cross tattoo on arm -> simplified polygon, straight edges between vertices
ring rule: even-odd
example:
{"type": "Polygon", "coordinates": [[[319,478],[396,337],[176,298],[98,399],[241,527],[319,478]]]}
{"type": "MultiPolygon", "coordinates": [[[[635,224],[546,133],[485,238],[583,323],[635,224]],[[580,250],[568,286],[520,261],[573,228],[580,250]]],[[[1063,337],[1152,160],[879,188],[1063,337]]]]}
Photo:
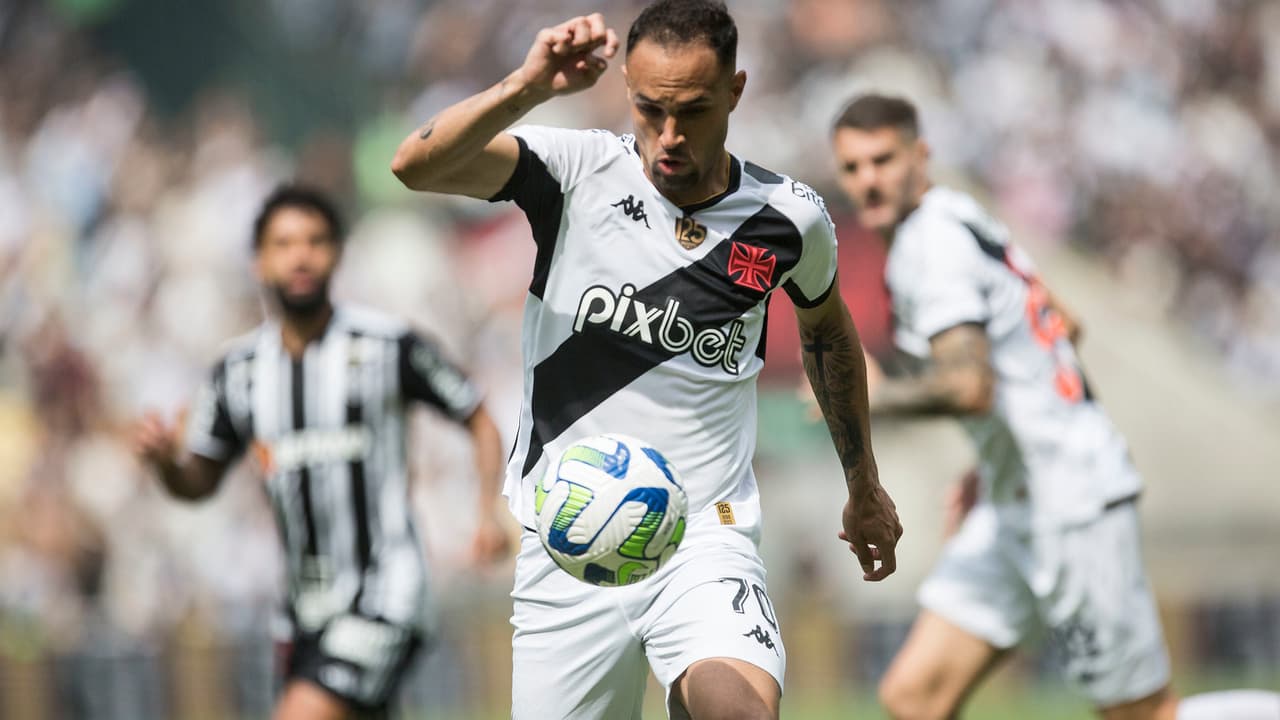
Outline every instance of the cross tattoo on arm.
{"type": "Polygon", "coordinates": [[[825,386],[826,382],[825,375],[825,369],[823,361],[823,353],[833,349],[833,344],[823,341],[822,336],[815,336],[812,343],[802,345],[802,349],[807,352],[813,353],[817,374],[817,379],[821,385],[825,386]]]}

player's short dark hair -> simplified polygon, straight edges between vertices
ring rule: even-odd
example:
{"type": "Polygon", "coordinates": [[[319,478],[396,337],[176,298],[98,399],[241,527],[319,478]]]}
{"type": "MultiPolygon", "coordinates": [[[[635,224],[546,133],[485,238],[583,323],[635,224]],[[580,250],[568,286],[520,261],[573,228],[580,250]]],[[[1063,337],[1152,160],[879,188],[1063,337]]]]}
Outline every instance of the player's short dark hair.
{"type": "Polygon", "coordinates": [[[847,104],[834,122],[833,132],[845,128],[867,131],[888,127],[895,128],[909,138],[920,137],[920,126],[917,109],[911,102],[903,98],[872,93],[856,96],[847,104]]]}
{"type": "Polygon", "coordinates": [[[324,192],[316,188],[301,184],[287,183],[279,186],[266,198],[254,221],[253,228],[253,247],[255,252],[261,248],[264,232],[272,217],[278,210],[289,207],[300,208],[318,213],[323,217],[328,225],[333,240],[340,245],[344,238],[344,225],[336,203],[324,192]]]}
{"type": "Polygon", "coordinates": [[[722,68],[731,69],[736,66],[736,54],[738,39],[737,27],[724,2],[717,0],[658,0],[645,7],[629,28],[626,52],[628,56],[633,48],[640,42],[647,39],[663,46],[704,42],[713,49],[722,68]]]}

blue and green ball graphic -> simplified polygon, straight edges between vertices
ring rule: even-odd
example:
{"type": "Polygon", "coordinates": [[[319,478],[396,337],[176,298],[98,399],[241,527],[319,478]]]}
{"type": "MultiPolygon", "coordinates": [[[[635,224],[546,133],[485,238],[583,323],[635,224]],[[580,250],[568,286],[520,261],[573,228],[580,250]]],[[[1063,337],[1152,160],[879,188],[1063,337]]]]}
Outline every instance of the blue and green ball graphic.
{"type": "Polygon", "coordinates": [[[569,446],[551,463],[536,487],[535,505],[539,535],[546,550],[559,566],[582,581],[601,586],[630,585],[651,576],[673,555],[684,535],[688,502],[677,472],[660,452],[642,441],[622,435],[608,434],[584,438],[569,446]]]}

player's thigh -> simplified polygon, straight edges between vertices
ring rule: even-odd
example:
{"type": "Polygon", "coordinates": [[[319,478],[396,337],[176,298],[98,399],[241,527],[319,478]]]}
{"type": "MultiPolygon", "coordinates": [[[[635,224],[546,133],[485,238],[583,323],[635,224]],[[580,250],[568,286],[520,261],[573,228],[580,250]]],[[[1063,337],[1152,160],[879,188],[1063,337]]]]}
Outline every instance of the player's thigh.
{"type": "Polygon", "coordinates": [[[767,588],[764,568],[752,541],[731,530],[687,538],[668,571],[655,577],[654,592],[640,621],[646,655],[656,678],[667,690],[669,699],[682,692],[686,697],[702,697],[703,677],[722,675],[742,690],[752,690],[743,700],[759,699],[761,708],[775,708],[782,691],[786,655],[778,621],[767,588]],[[676,688],[678,679],[684,688],[676,688]]]}
{"type": "MultiPolygon", "coordinates": [[[[1169,660],[1155,600],[1143,567],[1138,519],[1133,503],[1113,509],[1086,526],[1069,529],[1040,543],[1041,572],[1053,571],[1056,581],[1041,598],[1043,621],[1049,629],[1050,644],[1069,682],[1103,711],[1110,708],[1160,706],[1159,694],[1169,684],[1169,660]]],[[[1123,714],[1116,717],[1144,716],[1123,714]]]]}
{"type": "Polygon", "coordinates": [[[308,681],[302,680],[293,680],[286,685],[273,714],[273,720],[345,720],[348,716],[348,705],[328,691],[308,681]]]}
{"type": "Polygon", "coordinates": [[[892,661],[880,683],[880,698],[891,716],[897,718],[945,718],[953,716],[983,677],[1008,655],[1009,650],[997,647],[926,608],[915,621],[904,644],[892,661]]]}
{"type": "Polygon", "coordinates": [[[1012,648],[1022,641],[1034,624],[1038,609],[1037,598],[1029,586],[1020,560],[1029,554],[1029,537],[1007,528],[991,505],[981,504],[971,510],[957,533],[947,541],[937,562],[919,589],[918,598],[921,606],[954,627],[997,648],[1012,648]]]}
{"type": "Polygon", "coordinates": [[[555,566],[533,533],[523,534],[513,592],[513,627],[512,715],[513,719],[543,720],[550,718],[581,720],[639,718],[647,669],[641,646],[614,594],[625,589],[591,587],[555,566]]]}
{"type": "Polygon", "coordinates": [[[715,720],[719,718],[738,720],[756,719],[775,720],[779,717],[780,689],[772,675],[755,665],[732,658],[710,658],[695,662],[676,680],[668,698],[668,715],[673,720],[715,720]]]}

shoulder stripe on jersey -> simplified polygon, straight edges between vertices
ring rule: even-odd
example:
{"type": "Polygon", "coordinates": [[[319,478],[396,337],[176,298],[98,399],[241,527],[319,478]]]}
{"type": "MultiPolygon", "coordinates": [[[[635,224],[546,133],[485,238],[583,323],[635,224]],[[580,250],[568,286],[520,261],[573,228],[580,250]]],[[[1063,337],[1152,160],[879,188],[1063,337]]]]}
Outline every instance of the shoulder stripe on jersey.
{"type": "MultiPolygon", "coordinates": [[[[299,469],[299,485],[306,532],[304,556],[313,558],[318,555],[318,543],[309,467],[304,462],[299,469]]],[[[302,431],[305,427],[305,415],[304,358],[297,358],[290,361],[291,386],[292,426],[295,431],[302,431]]]]}
{"type": "Polygon", "coordinates": [[[1003,264],[1007,262],[1007,251],[1006,247],[988,236],[983,230],[974,224],[961,220],[961,224],[965,227],[974,238],[982,252],[990,257],[1003,264]]]}
{"type": "Polygon", "coordinates": [[[512,175],[502,189],[491,198],[490,202],[513,200],[524,211],[529,222],[537,249],[529,292],[540,299],[544,293],[562,217],[564,198],[559,181],[552,176],[542,159],[529,149],[527,142],[519,136],[515,136],[519,149],[519,157],[512,175]]]}
{"type": "Polygon", "coordinates": [[[781,184],[784,180],[783,176],[766,169],[748,161],[744,163],[744,171],[751,177],[760,183],[768,185],[781,184]]]}
{"type": "MultiPolygon", "coordinates": [[[[528,451],[521,470],[525,476],[536,466],[545,445],[609,397],[651,369],[676,355],[659,344],[649,345],[628,340],[624,336],[588,324],[582,333],[573,334],[534,369],[531,408],[533,420],[528,451]]],[[[765,295],[736,284],[727,279],[726,269],[734,244],[742,243],[765,248],[773,253],[778,264],[774,277],[780,277],[798,262],[803,242],[798,229],[786,216],[767,204],[697,262],[678,269],[634,293],[633,298],[651,307],[663,306],[670,297],[677,298],[697,330],[726,325],[760,302],[765,295]]]]}
{"type": "MultiPolygon", "coordinates": [[[[364,457],[351,460],[349,464],[350,492],[352,500],[353,521],[356,529],[356,542],[355,555],[358,565],[358,587],[351,604],[351,610],[357,613],[365,588],[367,571],[370,565],[372,556],[364,457]]],[[[364,401],[363,388],[354,389],[347,387],[346,424],[349,429],[359,425],[363,422],[364,401]]],[[[350,341],[355,344],[363,335],[357,331],[350,331],[350,341]]],[[[347,383],[360,382],[359,376],[348,371],[347,383]]]]}

